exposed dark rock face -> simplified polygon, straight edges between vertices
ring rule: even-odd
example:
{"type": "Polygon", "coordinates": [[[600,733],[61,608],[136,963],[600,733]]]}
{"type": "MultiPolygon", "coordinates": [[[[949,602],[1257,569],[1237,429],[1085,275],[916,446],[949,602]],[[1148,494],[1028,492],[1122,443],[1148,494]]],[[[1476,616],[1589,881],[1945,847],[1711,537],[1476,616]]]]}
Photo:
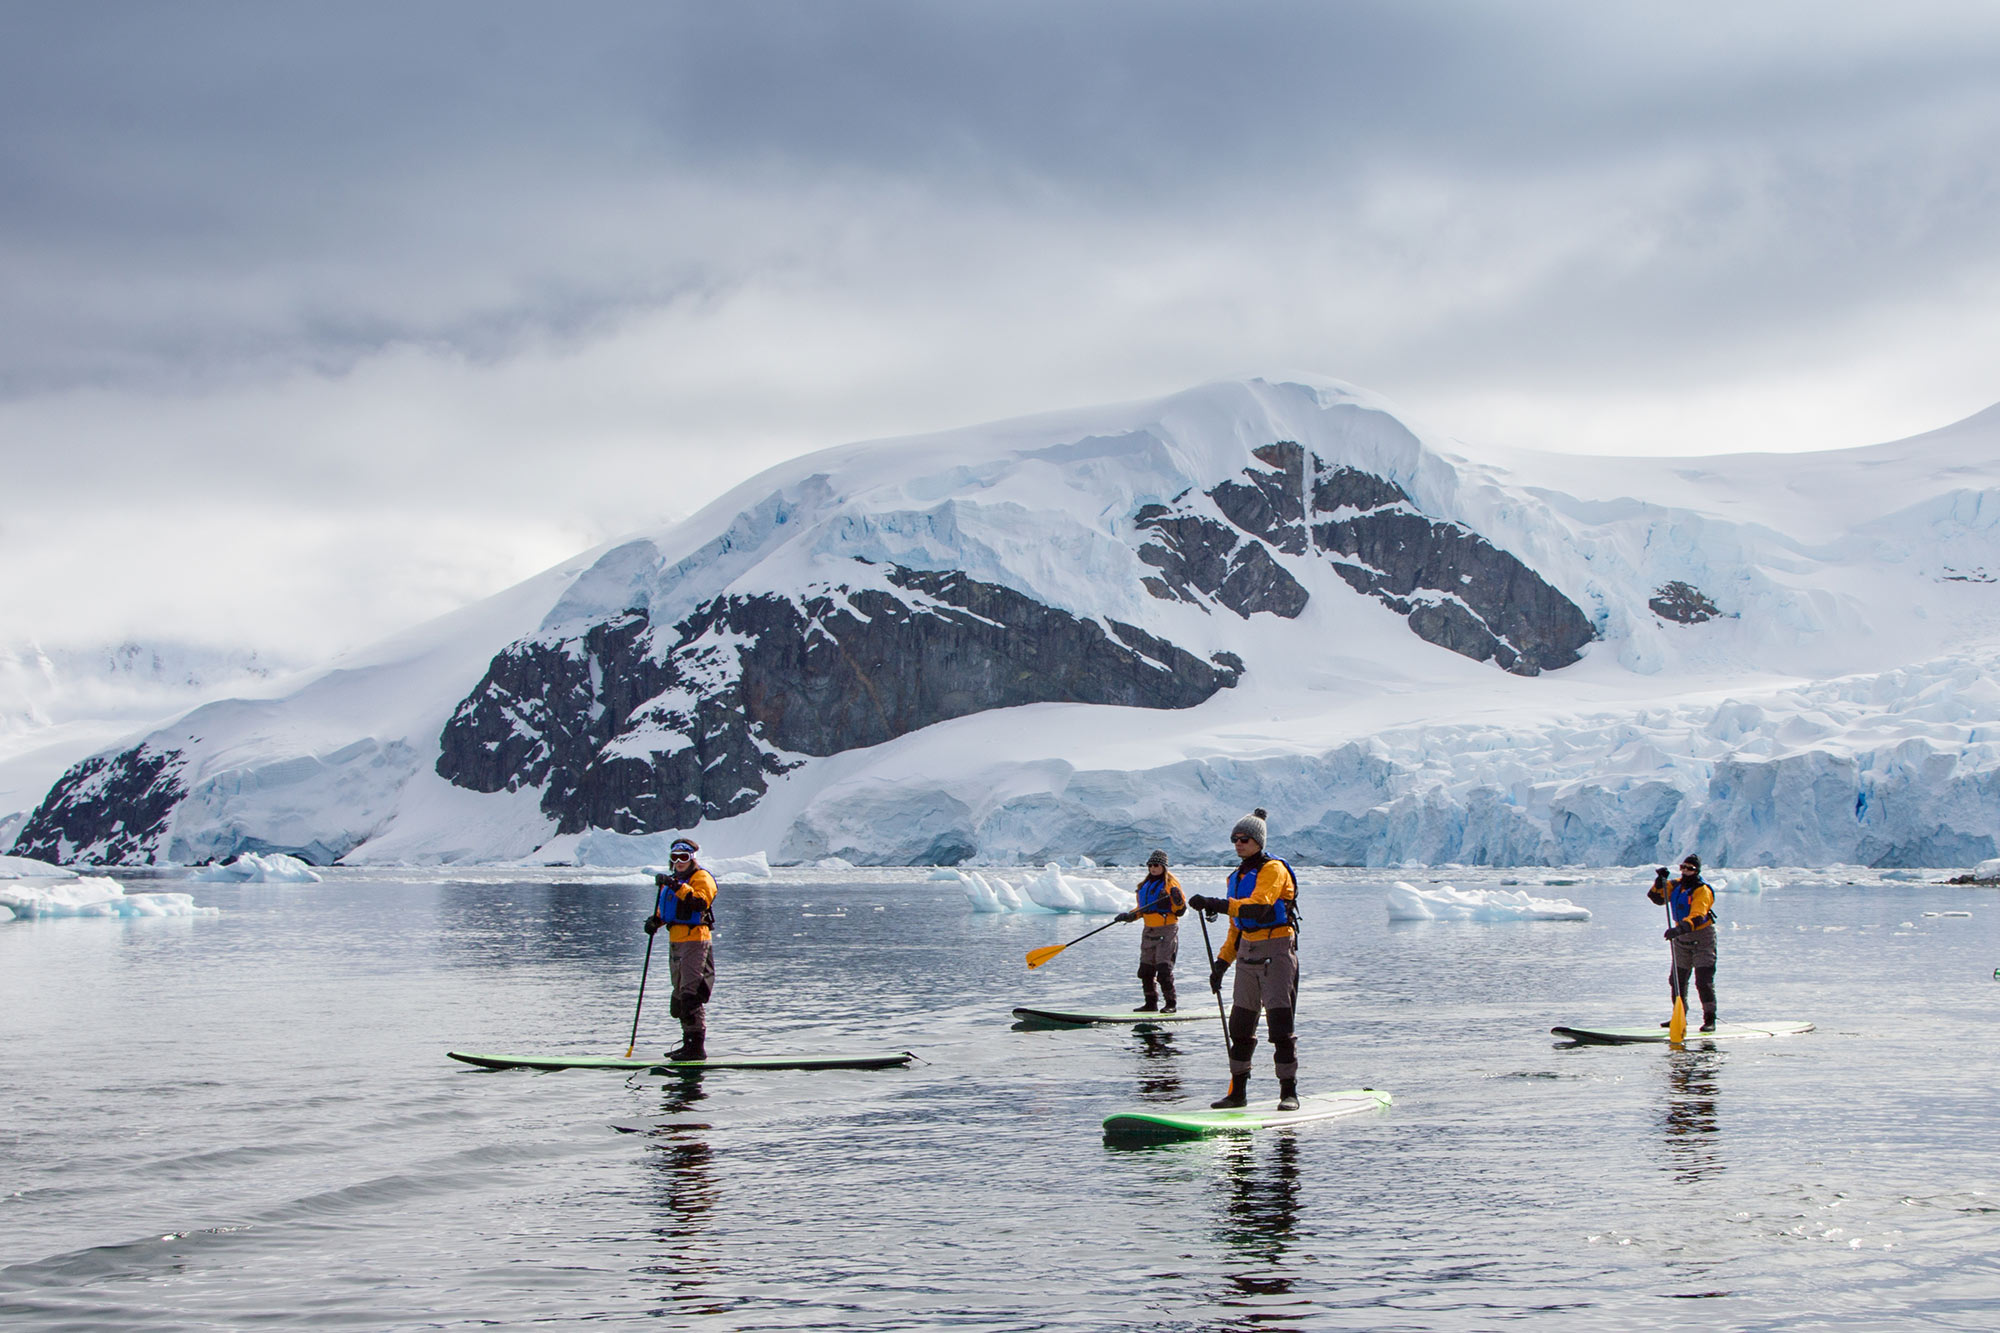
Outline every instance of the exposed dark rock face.
{"type": "Polygon", "coordinates": [[[1306,590],[1273,559],[1268,548],[1259,540],[1246,541],[1220,521],[1149,504],[1135,515],[1136,525],[1157,535],[1138,551],[1141,560],[1161,570],[1161,577],[1144,579],[1143,585],[1155,596],[1165,600],[1177,599],[1200,605],[1210,599],[1245,618],[1260,611],[1296,619],[1309,600],[1306,590]]]}
{"type": "Polygon", "coordinates": [[[1398,489],[1397,498],[1345,516],[1313,525],[1314,546],[1334,557],[1337,571],[1355,590],[1371,594],[1401,614],[1420,637],[1476,660],[1493,660],[1510,672],[1526,676],[1575,663],[1596,632],[1583,612],[1519,560],[1463,526],[1423,517],[1398,489]]]}
{"type": "Polygon", "coordinates": [[[749,810],[798,756],[823,756],[883,742],[940,721],[990,709],[1039,702],[1077,702],[1157,708],[1187,708],[1236,683],[1242,663],[1225,655],[1210,664],[1133,626],[1110,621],[1112,630],[963,574],[886,568],[892,589],[834,587],[800,599],[769,594],[714,599],[672,628],[653,626],[642,611],[631,611],[570,638],[521,642],[502,652],[444,729],[438,773],[478,792],[545,785],[542,807],[565,833],[595,826],[633,834],[685,827],[749,810]]]}
{"type": "Polygon", "coordinates": [[[1218,508],[1236,526],[1288,555],[1303,555],[1307,548],[1304,502],[1304,448],[1288,441],[1260,447],[1252,453],[1268,470],[1244,469],[1249,484],[1226,480],[1208,493],[1218,508]]]}
{"type": "Polygon", "coordinates": [[[1658,588],[1648,602],[1649,608],[1664,620],[1686,625],[1702,623],[1717,617],[1720,613],[1716,604],[1696,587],[1681,581],[1671,581],[1658,588]]]}
{"type": "Polygon", "coordinates": [[[186,760],[178,750],[155,750],[145,743],[113,756],[94,756],[70,768],[26,821],[12,853],[65,864],[77,861],[105,864],[147,864],[155,860],[172,811],[187,794],[179,776],[186,760]]]}
{"type": "Polygon", "coordinates": [[[1295,442],[1281,441],[1252,451],[1261,467],[1245,467],[1244,481],[1224,480],[1206,495],[1238,533],[1180,497],[1172,506],[1146,505],[1134,517],[1135,525],[1154,534],[1138,554],[1162,574],[1142,581],[1152,595],[1195,603],[1216,602],[1246,617],[1262,610],[1293,619],[1302,612],[1310,595],[1275,556],[1325,555],[1348,584],[1404,615],[1413,632],[1431,643],[1525,676],[1572,664],[1596,632],[1581,610],[1519,560],[1462,525],[1428,518],[1394,482],[1348,466],[1330,468],[1295,442]]]}

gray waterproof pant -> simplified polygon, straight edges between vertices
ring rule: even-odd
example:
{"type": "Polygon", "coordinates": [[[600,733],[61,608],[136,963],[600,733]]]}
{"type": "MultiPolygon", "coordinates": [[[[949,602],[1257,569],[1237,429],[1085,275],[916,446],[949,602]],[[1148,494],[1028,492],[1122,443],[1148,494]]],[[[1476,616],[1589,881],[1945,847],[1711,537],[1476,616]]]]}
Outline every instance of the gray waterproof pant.
{"type": "Polygon", "coordinates": [[[670,971],[672,986],[670,1013],[681,1021],[684,1043],[700,1045],[705,1042],[705,1007],[713,991],[715,973],[711,942],[704,940],[690,940],[670,944],[670,971]]]}
{"type": "Polygon", "coordinates": [[[1141,939],[1141,959],[1137,974],[1142,983],[1143,994],[1147,1003],[1156,1003],[1162,991],[1168,1008],[1177,1004],[1173,973],[1178,947],[1178,924],[1171,922],[1161,926],[1144,926],[1141,939]]]}
{"type": "Polygon", "coordinates": [[[1281,1080],[1293,1080],[1298,1075],[1294,1025],[1299,969],[1295,937],[1240,942],[1234,966],[1235,974],[1229,1025],[1229,1059],[1231,1076],[1247,1076],[1251,1070],[1251,1058],[1256,1045],[1255,1035],[1260,1008],[1264,1014],[1268,1035],[1273,1047],[1276,1076],[1281,1080]]]}
{"type": "Polygon", "coordinates": [[[1691,976],[1701,1003],[1704,1024],[1716,1021],[1717,1003],[1714,982],[1717,963],[1716,927],[1709,925],[1688,937],[1672,940],[1672,962],[1670,972],[1670,997],[1686,1001],[1689,981],[1691,976]]]}

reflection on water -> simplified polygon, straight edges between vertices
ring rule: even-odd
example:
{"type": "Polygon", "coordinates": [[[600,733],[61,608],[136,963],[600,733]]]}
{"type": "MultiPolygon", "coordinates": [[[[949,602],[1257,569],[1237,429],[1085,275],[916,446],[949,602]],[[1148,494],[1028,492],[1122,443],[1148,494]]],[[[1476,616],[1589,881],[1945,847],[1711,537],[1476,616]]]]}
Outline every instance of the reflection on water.
{"type": "Polygon", "coordinates": [[[1310,1298],[1293,1293],[1295,1274],[1288,1265],[1302,1206],[1300,1196],[1300,1146],[1294,1132],[1282,1131],[1263,1139],[1247,1135],[1218,1142],[1219,1187],[1223,1205],[1216,1232],[1225,1249],[1223,1268],[1227,1286],[1217,1301],[1229,1313],[1221,1328],[1250,1328],[1306,1319],[1315,1312],[1310,1298]]]}
{"type": "Polygon", "coordinates": [[[663,1315],[680,1316],[727,1313],[734,1303],[707,1291],[706,1271],[713,1258],[703,1241],[710,1227],[719,1192],[714,1172],[713,1152],[707,1140],[709,1125],[675,1120],[693,1113],[708,1096],[698,1079],[669,1080],[662,1089],[662,1121],[649,1130],[652,1143],[644,1164],[649,1180],[649,1205],[660,1220],[648,1230],[659,1249],[658,1257],[639,1271],[665,1282],[667,1304],[659,1309],[663,1315]]]}
{"type": "Polygon", "coordinates": [[[1138,1099],[1143,1102],[1176,1103],[1184,1099],[1185,1093],[1181,1070],[1181,1050],[1177,1043],[1177,1034],[1168,1030],[1148,1030],[1136,1033],[1141,1058],[1138,1085],[1138,1099]]]}
{"type": "Polygon", "coordinates": [[[1724,1169],[1720,1148],[1717,1102],[1722,1053],[1712,1048],[1671,1052],[1666,1063],[1667,1094],[1662,1119],[1666,1149],[1664,1166],[1678,1181],[1693,1182],[1724,1169]]]}

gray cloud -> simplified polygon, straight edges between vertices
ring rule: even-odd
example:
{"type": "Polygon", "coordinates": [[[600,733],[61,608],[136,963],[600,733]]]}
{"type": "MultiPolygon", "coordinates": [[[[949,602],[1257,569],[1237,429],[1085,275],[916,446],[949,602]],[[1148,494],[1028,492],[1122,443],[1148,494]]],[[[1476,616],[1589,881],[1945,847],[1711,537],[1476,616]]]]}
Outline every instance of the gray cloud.
{"type": "Polygon", "coordinates": [[[1383,3],[1363,4],[525,4],[8,6],[0,76],[0,475],[36,509],[1,521],[0,602],[29,633],[120,634],[166,618],[318,648],[351,641],[515,578],[616,527],[691,509],[761,466],[815,445],[1175,388],[1216,376],[1296,365],[1386,390],[1465,437],[1622,450],[1847,444],[1928,427],[1988,403],[2000,269],[1993,163],[2000,155],[2000,11],[1976,5],[1383,3]],[[121,525],[68,563],[78,594],[24,571],[53,543],[110,515],[121,525]],[[246,629],[229,570],[256,559],[259,598],[311,602],[246,629]],[[337,568],[340,526],[366,537],[369,556],[337,568]]]}

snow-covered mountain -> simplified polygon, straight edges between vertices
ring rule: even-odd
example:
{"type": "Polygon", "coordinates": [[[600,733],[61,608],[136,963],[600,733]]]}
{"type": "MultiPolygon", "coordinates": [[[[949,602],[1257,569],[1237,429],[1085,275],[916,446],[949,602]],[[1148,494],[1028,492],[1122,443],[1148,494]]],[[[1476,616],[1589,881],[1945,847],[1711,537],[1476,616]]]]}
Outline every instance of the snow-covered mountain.
{"type": "Polygon", "coordinates": [[[1382,401],[1340,382],[1309,378],[1220,383],[1171,397],[817,453],[764,473],[685,522],[616,542],[348,662],[279,700],[218,702],[70,768],[24,824],[15,851],[67,861],[191,861],[276,850],[324,861],[657,860],[660,832],[690,828],[712,850],[864,863],[1033,859],[1073,853],[1133,862],[1149,847],[1219,859],[1230,822],[1254,804],[1273,811],[1274,847],[1307,862],[1654,863],[1696,847],[1720,863],[1948,865],[1995,855],[2000,801],[2000,408],[1911,441],[1831,454],[1628,460],[1477,451],[1427,438],[1382,401]]]}

